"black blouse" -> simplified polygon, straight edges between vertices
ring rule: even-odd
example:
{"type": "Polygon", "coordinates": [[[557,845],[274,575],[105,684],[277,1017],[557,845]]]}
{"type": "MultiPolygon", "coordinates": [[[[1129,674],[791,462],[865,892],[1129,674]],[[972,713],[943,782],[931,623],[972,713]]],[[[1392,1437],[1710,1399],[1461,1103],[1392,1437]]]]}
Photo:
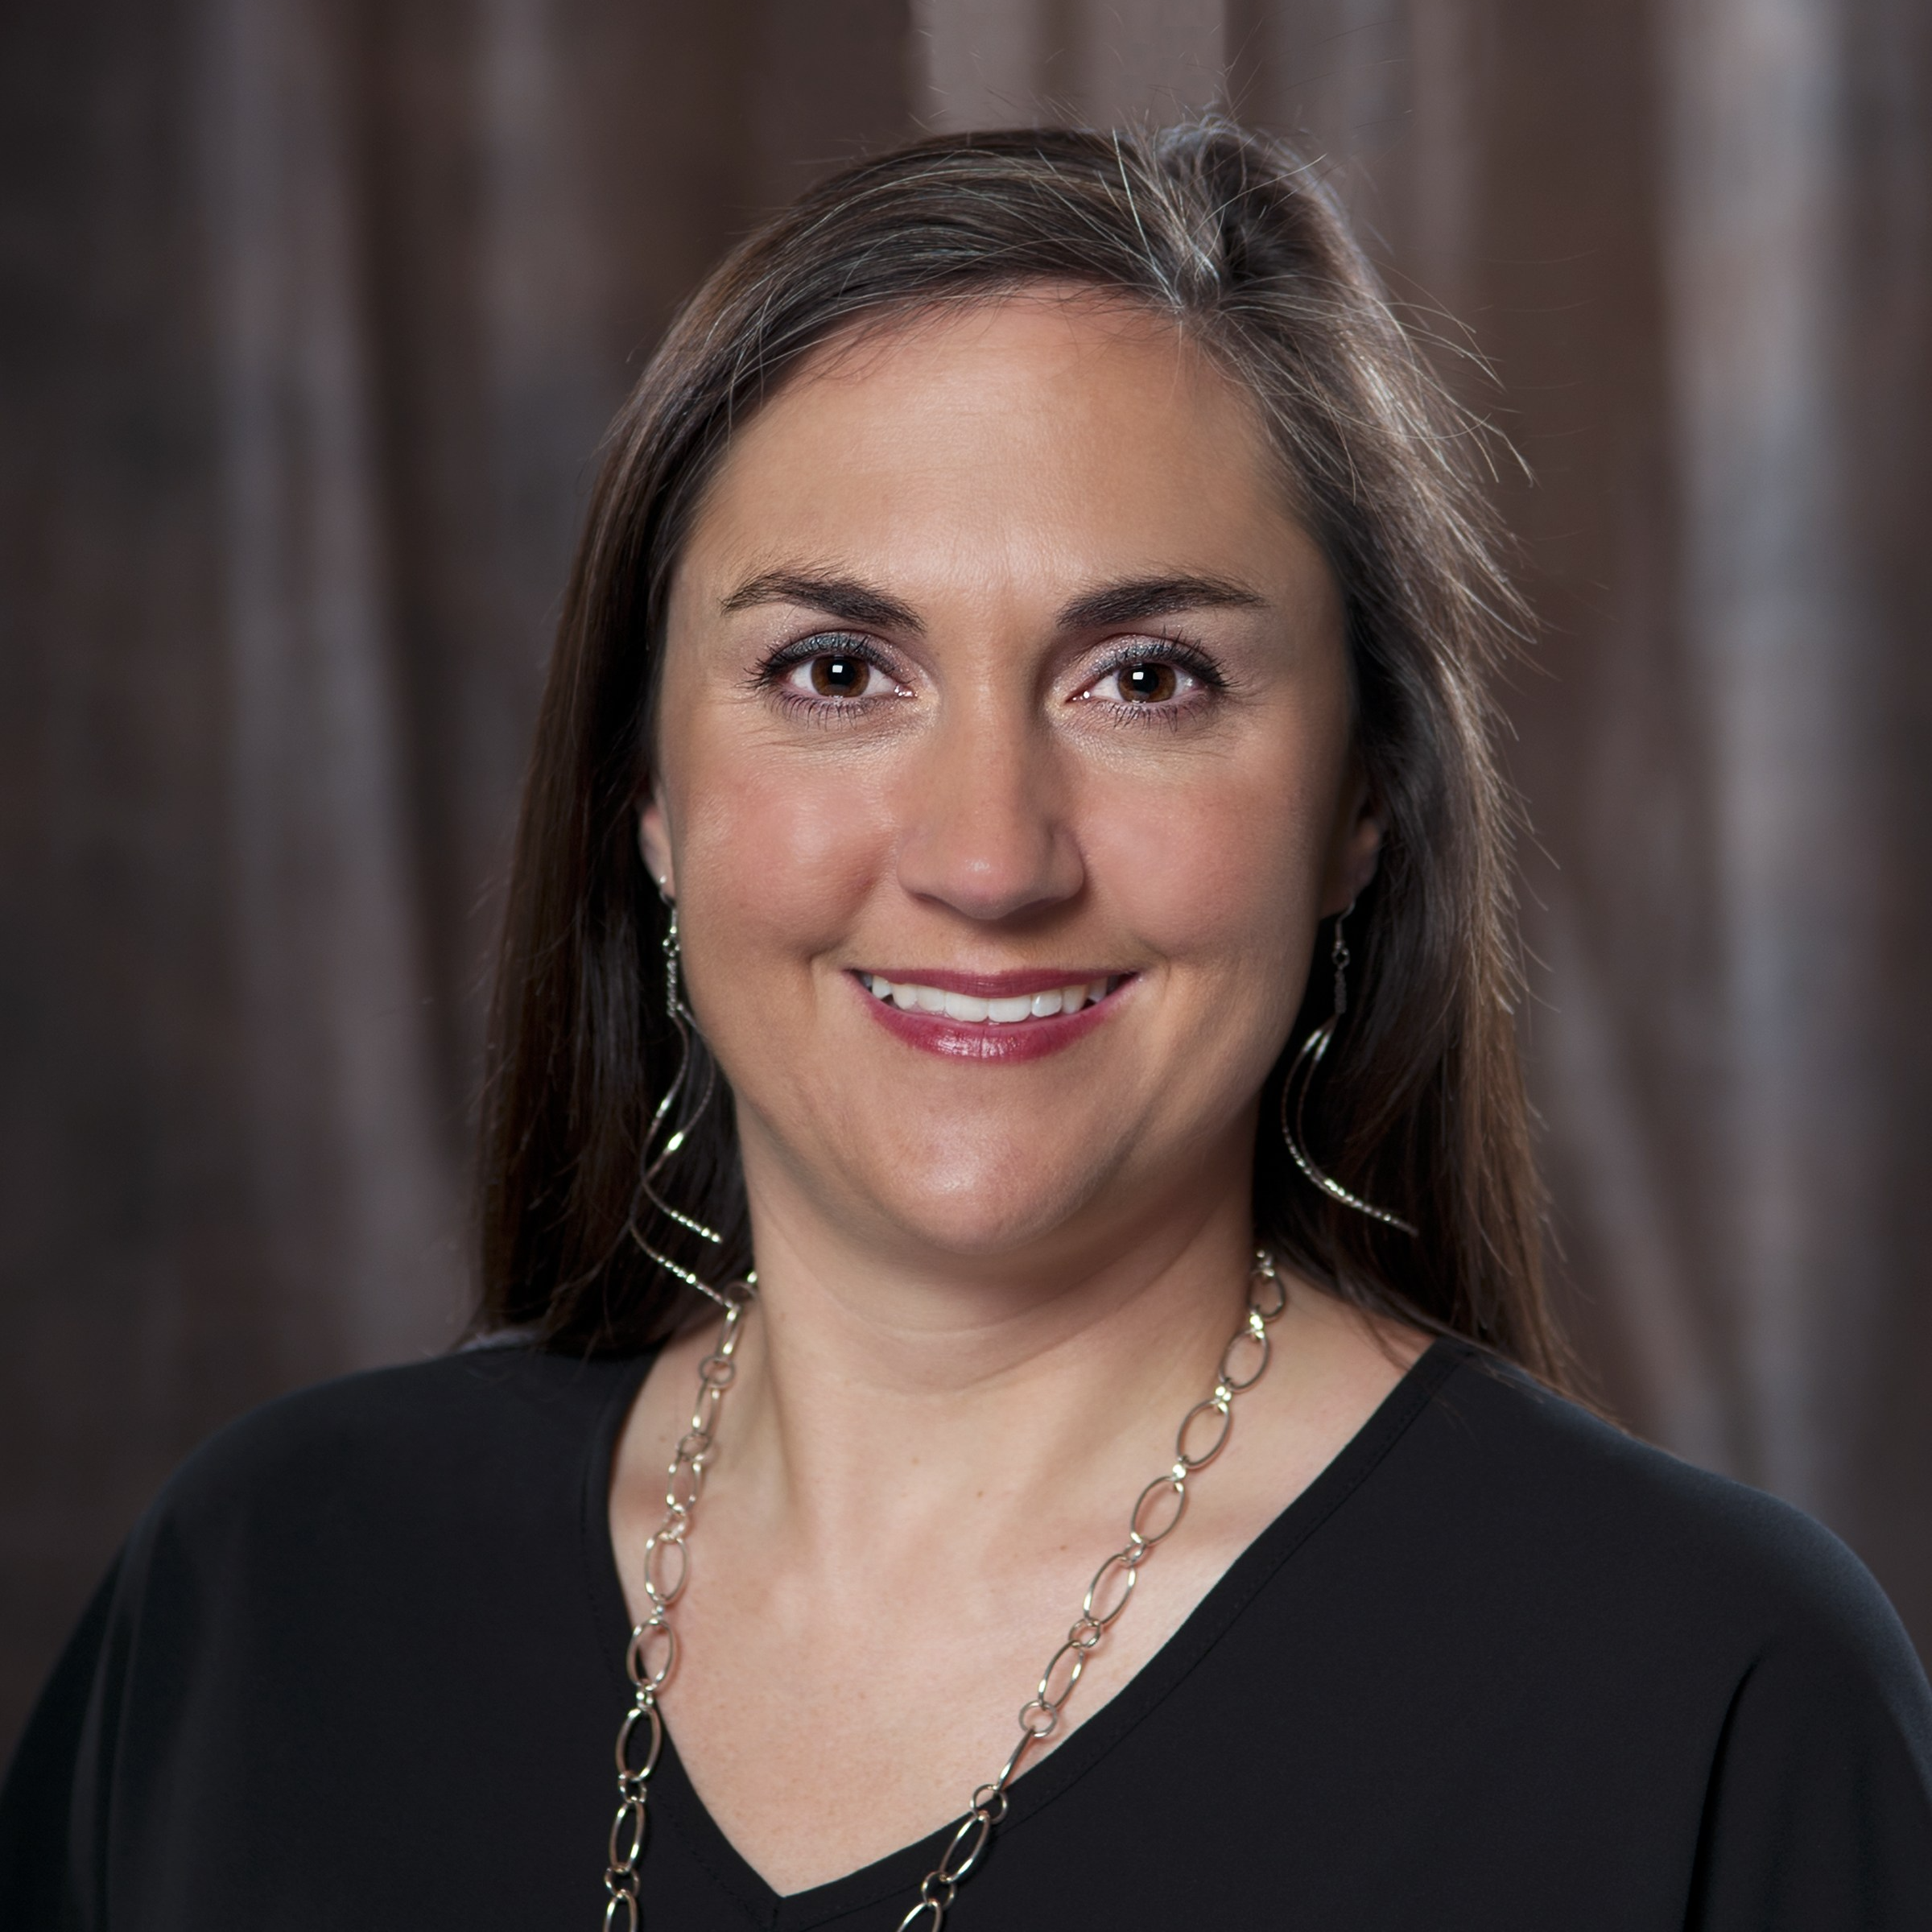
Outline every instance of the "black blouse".
{"type": "MultiPolygon", "coordinates": [[[[1932,1694],[1896,1616],[1854,1557],[1798,1512],[1642,1446],[1455,1345],[1437,1344],[1324,1473],[1249,1548],[1138,1677],[1014,1787],[1011,1813],[947,1922],[960,1932],[1291,1926],[1298,1932],[1923,1932],[1932,1925],[1932,1694]]],[[[599,1925],[627,1621],[605,1528],[612,1450],[645,1362],[591,1364],[506,1348],[349,1379],[270,1404],[192,1458],[136,1530],[48,1684],[0,1796],[0,1926],[146,1932],[564,1929],[599,1925]]],[[[642,1899],[650,1932],[896,1927],[943,1836],[802,1894],[778,1897],[721,1836],[668,1744],[653,1785],[642,1899]]]]}

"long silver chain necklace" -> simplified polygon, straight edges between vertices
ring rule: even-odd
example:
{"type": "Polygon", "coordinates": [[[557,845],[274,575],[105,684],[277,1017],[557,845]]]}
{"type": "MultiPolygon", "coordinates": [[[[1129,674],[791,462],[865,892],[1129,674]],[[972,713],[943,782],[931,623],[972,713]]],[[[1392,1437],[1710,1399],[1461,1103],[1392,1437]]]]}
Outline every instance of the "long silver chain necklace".
{"type": "MultiPolygon", "coordinates": [[[[1020,1736],[997,1774],[976,1788],[937,1864],[927,1876],[897,1932],[940,1932],[960,1887],[978,1866],[1007,1810],[1009,1790],[1030,1752],[1052,1736],[1087,1664],[1129,1601],[1141,1564],[1179,1524],[1192,1476],[1220,1455],[1229,1437],[1234,1400],[1259,1381],[1271,1358],[1269,1328],[1286,1309],[1286,1290],[1269,1255],[1257,1249],[1249,1280],[1246,1318],[1223,1350],[1212,1393],[1187,1411],[1176,1434],[1174,1463],[1142,1489],[1130,1515],[1128,1542],[1100,1563],[1082,1600],[1080,1612],[1018,1715],[1020,1736]]],[[[617,1734],[615,1752],[619,1800],[609,1841],[604,1932],[639,1932],[638,1868],[645,1843],[648,1786],[664,1740],[659,1699],[677,1661],[677,1637],[668,1616],[689,1579],[688,1538],[714,1443],[718,1412],[738,1373],[735,1360],[747,1298],[727,1298],[723,1331],[715,1350],[700,1364],[697,1404],[669,1467],[665,1517],[644,1547],[642,1576],[650,1613],[631,1631],[625,1661],[634,1695],[617,1734]]]]}

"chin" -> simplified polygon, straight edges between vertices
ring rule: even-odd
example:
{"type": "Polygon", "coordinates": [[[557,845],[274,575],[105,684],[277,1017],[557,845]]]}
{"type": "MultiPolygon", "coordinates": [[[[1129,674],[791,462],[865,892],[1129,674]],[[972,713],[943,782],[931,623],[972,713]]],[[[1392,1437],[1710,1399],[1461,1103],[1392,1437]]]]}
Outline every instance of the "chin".
{"type": "Polygon", "coordinates": [[[873,1190],[867,1207],[897,1237],[896,1245],[967,1260],[997,1261],[1046,1244],[1085,1216],[1104,1195],[1114,1163],[1105,1160],[1071,1165],[1063,1148],[1080,1144],[1071,1139],[1034,1150],[1035,1158],[1005,1146],[996,1161],[977,1157],[923,1163],[902,1160],[890,1168],[890,1187],[873,1190]]]}

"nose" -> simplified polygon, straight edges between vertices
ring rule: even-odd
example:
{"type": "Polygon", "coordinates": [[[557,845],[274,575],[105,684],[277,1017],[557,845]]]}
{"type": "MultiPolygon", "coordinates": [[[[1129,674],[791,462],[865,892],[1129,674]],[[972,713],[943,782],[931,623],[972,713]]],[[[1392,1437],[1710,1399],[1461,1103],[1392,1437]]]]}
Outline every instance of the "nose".
{"type": "Polygon", "coordinates": [[[907,787],[898,861],[898,879],[906,891],[980,922],[1012,921],[1069,901],[1084,885],[1084,864],[1066,810],[1065,784],[1043,730],[1018,708],[990,702],[955,710],[923,744],[907,787]]]}

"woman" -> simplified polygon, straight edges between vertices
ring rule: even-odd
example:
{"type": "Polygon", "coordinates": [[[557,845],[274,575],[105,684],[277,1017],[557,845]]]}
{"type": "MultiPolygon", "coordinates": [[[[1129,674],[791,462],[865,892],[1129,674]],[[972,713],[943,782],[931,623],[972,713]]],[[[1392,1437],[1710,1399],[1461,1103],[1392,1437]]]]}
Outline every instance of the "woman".
{"type": "Polygon", "coordinates": [[[135,1534],[47,1690],[6,1797],[9,1926],[766,1926],[1917,1928],[1932,1910],[1932,1699],[1896,1619],[1852,1557],[1795,1512],[1637,1445],[1571,1403],[1538,1278],[1538,1214],[1513,1043],[1507,828],[1480,675],[1521,621],[1463,470],[1468,431],[1430,386],[1317,184],[1264,142],[1213,123],[1144,141],[1059,132],[931,142],[853,169],[751,237],[698,292],[613,431],[562,624],[526,798],[498,991],[485,1157],[485,1348],[275,1404],[198,1455],[135,1534]]]}

